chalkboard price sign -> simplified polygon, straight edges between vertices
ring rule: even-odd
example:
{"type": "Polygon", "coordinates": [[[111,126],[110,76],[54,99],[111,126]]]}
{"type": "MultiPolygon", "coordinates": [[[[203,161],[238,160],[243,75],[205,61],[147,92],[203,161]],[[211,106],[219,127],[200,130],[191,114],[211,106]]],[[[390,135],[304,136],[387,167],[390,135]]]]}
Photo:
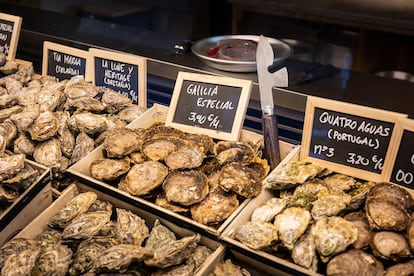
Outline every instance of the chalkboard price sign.
{"type": "Polygon", "coordinates": [[[405,186],[409,188],[414,189],[414,121],[408,119],[397,122],[399,128],[401,126],[401,137],[399,145],[396,154],[395,160],[393,166],[391,177],[391,182],[405,186]]]}
{"type": "Polygon", "coordinates": [[[21,17],[11,15],[3,13],[0,13],[0,52],[5,54],[9,60],[14,60],[17,48],[18,39],[20,34],[21,25],[22,19],[21,17]]]}
{"type": "Polygon", "coordinates": [[[227,140],[238,140],[244,119],[251,90],[251,81],[239,80],[227,78],[180,72],[175,86],[167,119],[166,124],[183,129],[189,132],[202,133],[212,136],[212,137],[227,140]]]}
{"type": "Polygon", "coordinates": [[[333,164],[339,171],[368,180],[369,175],[374,176],[375,181],[382,179],[385,159],[389,150],[396,119],[400,116],[406,116],[401,114],[378,110],[366,107],[360,106],[328,100],[309,97],[307,106],[305,122],[308,125],[304,129],[304,137],[302,142],[303,150],[300,155],[305,158],[312,158],[315,163],[319,163],[331,167],[327,164],[333,164]]]}
{"type": "Polygon", "coordinates": [[[86,68],[87,60],[89,55],[88,51],[85,51],[78,49],[62,45],[49,42],[44,42],[43,51],[43,59],[42,74],[45,75],[55,76],[59,81],[72,78],[74,76],[82,75],[85,76],[86,74],[86,68]]]}
{"type": "Polygon", "coordinates": [[[95,85],[112,89],[131,99],[133,104],[137,104],[146,108],[147,100],[146,93],[146,59],[140,57],[127,54],[96,49],[90,49],[91,59],[88,66],[91,70],[91,79],[95,85]]]}

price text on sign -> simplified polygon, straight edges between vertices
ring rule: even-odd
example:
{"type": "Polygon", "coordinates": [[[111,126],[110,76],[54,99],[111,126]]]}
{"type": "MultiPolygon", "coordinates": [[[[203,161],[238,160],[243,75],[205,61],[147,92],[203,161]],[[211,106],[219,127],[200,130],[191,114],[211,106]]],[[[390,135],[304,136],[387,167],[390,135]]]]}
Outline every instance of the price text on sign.
{"type": "Polygon", "coordinates": [[[414,131],[404,130],[402,136],[400,144],[394,164],[391,177],[391,181],[394,183],[399,184],[406,186],[410,188],[414,188],[414,131]]]}
{"type": "Polygon", "coordinates": [[[381,173],[393,130],[394,124],[390,122],[386,122],[377,120],[320,108],[315,108],[313,121],[313,125],[309,152],[309,156],[320,159],[376,173],[381,173]]]}
{"type": "Polygon", "coordinates": [[[114,90],[131,99],[132,99],[132,103],[137,104],[138,102],[138,66],[131,64],[103,58],[96,57],[94,58],[95,80],[95,85],[109,88],[114,90]]]}
{"type": "Polygon", "coordinates": [[[9,60],[15,59],[15,55],[16,53],[18,40],[20,33],[21,24],[22,18],[20,17],[7,14],[3,13],[0,13],[0,52],[5,54],[9,60]]]}
{"type": "Polygon", "coordinates": [[[172,121],[177,123],[196,126],[209,129],[218,130],[226,132],[231,132],[238,105],[239,100],[242,88],[222,85],[184,80],[179,98],[177,104],[178,109],[172,121]]]}
{"type": "Polygon", "coordinates": [[[86,58],[76,56],[57,51],[52,50],[48,50],[48,56],[47,75],[55,76],[59,80],[69,79],[74,76],[81,75],[85,75],[86,65],[86,58]]]}

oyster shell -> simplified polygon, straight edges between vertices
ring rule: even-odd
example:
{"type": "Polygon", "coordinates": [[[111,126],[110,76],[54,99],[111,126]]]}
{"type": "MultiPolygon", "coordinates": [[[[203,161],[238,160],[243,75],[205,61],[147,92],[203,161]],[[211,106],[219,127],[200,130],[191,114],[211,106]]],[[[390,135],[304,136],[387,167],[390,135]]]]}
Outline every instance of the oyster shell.
{"type": "Polygon", "coordinates": [[[168,168],[160,162],[156,161],[145,161],[144,163],[138,164],[133,165],[124,178],[120,182],[118,186],[119,189],[127,192],[132,195],[137,196],[141,196],[149,193],[153,190],[161,185],[164,179],[168,174],[168,168]]]}
{"type": "Polygon", "coordinates": [[[4,180],[12,177],[18,172],[23,169],[25,161],[25,155],[23,154],[17,154],[13,155],[1,157],[0,158],[0,180],[4,180]]]}
{"type": "Polygon", "coordinates": [[[13,114],[10,116],[10,120],[16,125],[18,131],[20,132],[24,132],[28,131],[31,125],[33,124],[40,114],[39,110],[35,108],[31,110],[24,110],[21,112],[13,114]]]}
{"type": "Polygon", "coordinates": [[[322,180],[316,179],[312,179],[314,180],[305,183],[296,187],[290,200],[289,205],[291,207],[301,207],[306,209],[311,210],[314,202],[318,199],[318,195],[322,193],[329,193],[329,188],[323,184],[322,180]]]}
{"type": "Polygon", "coordinates": [[[301,266],[312,270],[316,272],[317,270],[318,259],[316,251],[316,247],[313,236],[309,231],[300,237],[299,241],[295,243],[291,251],[291,256],[294,262],[295,263],[301,266]]]}
{"type": "Polygon", "coordinates": [[[36,239],[39,243],[41,247],[46,247],[58,244],[60,243],[62,239],[62,235],[61,231],[55,230],[56,229],[51,229],[44,232],[43,232],[36,236],[36,239]]]}
{"type": "Polygon", "coordinates": [[[73,164],[79,161],[94,149],[94,140],[85,133],[81,132],[77,135],[75,145],[70,156],[70,163],[73,164]]]}
{"type": "Polygon", "coordinates": [[[254,170],[246,166],[241,163],[233,162],[235,163],[230,163],[223,166],[220,172],[219,181],[219,185],[223,190],[228,191],[232,191],[246,198],[253,197],[259,195],[262,189],[262,180],[259,174],[254,170]]]}
{"type": "Polygon", "coordinates": [[[223,190],[219,187],[216,187],[212,189],[211,188],[206,198],[201,202],[190,207],[191,217],[196,221],[202,224],[208,225],[212,225],[217,224],[223,221],[229,217],[239,206],[239,202],[236,194],[232,193],[228,193],[223,190]]]}
{"type": "Polygon", "coordinates": [[[170,267],[166,269],[160,269],[151,274],[151,276],[173,276],[177,275],[184,276],[190,276],[194,275],[195,267],[194,269],[194,264],[181,264],[181,265],[170,267]]]}
{"type": "Polygon", "coordinates": [[[47,111],[52,112],[56,110],[58,106],[65,102],[65,95],[63,92],[64,87],[64,83],[62,82],[59,82],[44,86],[43,86],[36,96],[36,101],[40,106],[41,113],[47,111]]]}
{"type": "Polygon", "coordinates": [[[265,202],[265,204],[253,210],[252,214],[251,215],[251,221],[259,221],[272,222],[276,215],[277,215],[287,206],[288,200],[284,198],[280,198],[274,197],[265,202]]]}
{"type": "Polygon", "coordinates": [[[7,147],[9,146],[11,141],[16,137],[17,133],[17,129],[13,122],[11,120],[7,120],[1,123],[0,124],[0,135],[4,138],[5,142],[5,146],[7,147]]]}
{"type": "Polygon", "coordinates": [[[8,205],[13,202],[13,201],[19,197],[19,192],[6,186],[2,184],[0,184],[0,205],[8,205]]]}
{"type": "Polygon", "coordinates": [[[62,153],[60,147],[59,141],[55,138],[54,138],[47,140],[40,143],[36,145],[35,150],[33,154],[33,157],[35,161],[48,167],[59,167],[62,159],[62,153]]]}
{"type": "Polygon", "coordinates": [[[354,248],[359,249],[364,249],[368,247],[369,247],[372,237],[373,233],[370,228],[367,217],[366,218],[365,212],[361,211],[357,212],[353,212],[348,214],[344,216],[344,218],[350,221],[355,225],[358,230],[357,238],[355,242],[353,244],[354,248]]]}
{"type": "Polygon", "coordinates": [[[138,151],[142,145],[143,141],[143,135],[140,135],[140,133],[131,129],[124,127],[126,128],[118,128],[111,131],[107,135],[103,144],[103,149],[105,150],[107,157],[112,157],[121,158],[135,151],[138,151]]]}
{"type": "Polygon", "coordinates": [[[327,265],[326,274],[329,275],[365,275],[380,276],[384,274],[384,267],[382,263],[378,261],[375,257],[361,250],[351,249],[332,258],[327,265]]]}
{"type": "Polygon", "coordinates": [[[57,244],[58,245],[53,245],[43,248],[42,252],[37,260],[34,272],[36,274],[47,276],[64,276],[68,271],[70,265],[72,261],[72,250],[65,245],[57,244]]]}
{"type": "Polygon", "coordinates": [[[2,181],[3,185],[7,186],[13,189],[21,191],[25,189],[31,185],[37,178],[39,176],[40,172],[32,166],[25,162],[23,168],[17,173],[12,177],[2,181]]]}
{"type": "Polygon", "coordinates": [[[31,139],[28,138],[24,133],[20,133],[18,137],[14,140],[13,147],[13,152],[17,154],[23,154],[31,156],[34,152],[35,150],[35,146],[31,139]]]}
{"type": "Polygon", "coordinates": [[[109,113],[114,114],[127,107],[132,103],[132,100],[118,92],[111,89],[105,88],[101,100],[106,106],[105,110],[109,113]]]}
{"type": "Polygon", "coordinates": [[[48,224],[52,228],[56,227],[65,228],[70,222],[74,218],[80,214],[86,212],[89,208],[95,201],[97,199],[97,195],[93,192],[85,192],[77,195],[66,203],[64,207],[55,214],[51,219],[48,224]]]}
{"type": "Polygon", "coordinates": [[[373,255],[382,259],[398,262],[411,257],[410,247],[406,239],[402,234],[394,232],[388,231],[381,231],[373,234],[371,242],[371,248],[373,252],[373,255]]]}
{"type": "Polygon", "coordinates": [[[274,190],[281,190],[297,186],[317,176],[323,169],[319,166],[315,165],[310,162],[304,161],[297,161],[291,162],[279,166],[270,173],[264,181],[264,186],[269,189],[274,190]]]}
{"type": "Polygon", "coordinates": [[[178,240],[173,240],[155,249],[154,253],[152,257],[145,260],[144,261],[146,265],[154,267],[165,268],[170,266],[177,265],[182,263],[193,253],[199,242],[201,238],[200,234],[195,234],[195,235],[182,238],[178,240]]]}
{"type": "Polygon", "coordinates": [[[205,155],[209,154],[208,153],[213,151],[214,143],[213,139],[209,136],[204,134],[186,133],[183,133],[180,137],[191,144],[191,146],[196,148],[205,155]]]}
{"type": "MultiPolygon", "coordinates": [[[[59,143],[61,150],[61,151],[67,158],[71,158],[72,155],[75,147],[75,142],[75,138],[72,133],[67,127],[66,129],[65,129],[58,133],[56,137],[59,143]]],[[[79,145],[77,140],[76,145],[79,145]]]]}
{"type": "Polygon", "coordinates": [[[141,245],[145,239],[149,236],[149,230],[145,223],[145,221],[137,215],[128,210],[117,208],[116,210],[117,214],[117,218],[116,231],[117,237],[122,243],[126,244],[130,244],[141,245]]]}
{"type": "Polygon", "coordinates": [[[202,163],[204,159],[204,154],[194,147],[188,146],[180,146],[177,150],[170,153],[168,155],[165,159],[165,162],[168,167],[173,170],[180,169],[187,169],[185,168],[191,169],[199,167],[202,163]]]}
{"type": "Polygon", "coordinates": [[[0,122],[2,122],[7,119],[14,114],[20,113],[23,109],[23,107],[18,105],[17,105],[7,108],[0,109],[0,122]]]}
{"type": "Polygon", "coordinates": [[[323,179],[324,183],[333,191],[346,191],[351,189],[355,186],[357,182],[356,181],[353,177],[342,174],[336,173],[328,176],[323,179]]]}
{"type": "Polygon", "coordinates": [[[144,113],[146,110],[146,108],[133,104],[132,104],[128,106],[119,111],[118,114],[117,114],[120,119],[128,123],[132,122],[134,120],[144,113]]]}
{"type": "Polygon", "coordinates": [[[243,244],[253,249],[259,250],[264,249],[270,248],[276,244],[278,240],[278,231],[276,227],[272,224],[267,222],[261,221],[250,221],[240,226],[234,231],[233,238],[239,241],[243,244]]]}
{"type": "Polygon", "coordinates": [[[107,181],[111,181],[116,179],[120,176],[126,174],[130,169],[130,164],[129,160],[125,158],[123,159],[118,159],[100,158],[91,162],[89,170],[92,177],[99,180],[107,181]]]}
{"type": "Polygon", "coordinates": [[[70,125],[71,128],[77,131],[82,131],[88,134],[89,135],[94,135],[98,133],[100,133],[106,130],[107,128],[106,121],[103,116],[103,115],[94,114],[89,112],[81,112],[83,113],[78,113],[74,114],[71,116],[70,125]]]}
{"type": "Polygon", "coordinates": [[[177,203],[186,206],[201,202],[207,195],[209,193],[208,180],[207,176],[203,173],[199,171],[192,170],[190,171],[178,171],[172,172],[166,177],[164,182],[162,185],[164,191],[167,199],[170,202],[177,203]]]}
{"type": "Polygon", "coordinates": [[[107,212],[99,211],[97,212],[83,213],[73,219],[64,229],[62,233],[62,239],[85,239],[90,237],[98,233],[110,220],[111,213],[107,212]]]}
{"type": "Polygon", "coordinates": [[[24,249],[12,254],[4,261],[3,266],[1,270],[1,275],[30,275],[30,273],[35,266],[36,261],[40,255],[41,249],[40,247],[29,247],[31,248],[24,249]]]}
{"type": "Polygon", "coordinates": [[[253,161],[255,157],[255,153],[254,150],[250,144],[244,142],[218,141],[214,146],[213,152],[216,156],[216,158],[221,165],[229,164],[230,163],[235,162],[248,163],[253,161]]]}
{"type": "Polygon", "coordinates": [[[176,240],[176,237],[174,232],[173,232],[168,228],[160,223],[159,219],[156,219],[147,240],[146,239],[145,246],[147,248],[154,249],[164,246],[164,245],[176,240]]]}
{"type": "Polygon", "coordinates": [[[3,245],[0,249],[0,267],[1,269],[4,265],[5,261],[13,254],[17,254],[19,252],[23,250],[37,248],[39,247],[39,242],[33,239],[19,238],[15,238],[11,240],[10,240],[3,245]]]}
{"type": "Polygon", "coordinates": [[[215,266],[214,271],[208,276],[224,276],[228,275],[239,276],[251,276],[250,272],[246,269],[232,263],[233,262],[229,259],[219,263],[215,266]]]}
{"type": "Polygon", "coordinates": [[[169,154],[177,150],[184,144],[184,140],[178,138],[168,137],[162,138],[155,138],[148,140],[144,142],[141,148],[141,152],[145,154],[149,159],[156,161],[160,160],[164,160],[169,154]]]}
{"type": "Polygon", "coordinates": [[[355,225],[351,222],[341,217],[335,216],[324,218],[319,220],[313,225],[312,230],[317,250],[322,261],[327,263],[331,257],[335,255],[344,251],[347,247],[355,242],[357,238],[358,230],[355,225]]]}
{"type": "Polygon", "coordinates": [[[206,246],[202,245],[200,245],[196,247],[194,251],[189,257],[186,261],[187,264],[191,264],[194,265],[194,271],[198,270],[204,263],[213,252],[211,249],[206,246]]]}
{"type": "Polygon", "coordinates": [[[58,119],[54,116],[54,112],[46,111],[41,113],[40,114],[33,123],[29,129],[29,133],[30,133],[32,139],[38,141],[44,141],[51,138],[55,136],[57,132],[59,127],[59,123],[58,119]]]}
{"type": "Polygon", "coordinates": [[[345,209],[351,201],[351,196],[347,194],[342,191],[324,192],[318,194],[318,198],[313,204],[311,211],[312,217],[316,220],[325,217],[338,215],[341,211],[345,209]]]}
{"type": "Polygon", "coordinates": [[[311,215],[309,211],[303,208],[297,207],[290,207],[285,209],[279,214],[275,217],[274,224],[278,232],[279,239],[287,249],[292,249],[296,241],[304,234],[308,227],[311,221],[311,215]]]}
{"type": "Polygon", "coordinates": [[[414,273],[414,260],[411,260],[403,263],[395,264],[387,268],[384,275],[387,276],[406,276],[413,275],[414,273]]]}
{"type": "Polygon", "coordinates": [[[185,138],[186,133],[176,128],[171,127],[166,125],[162,123],[155,123],[148,128],[144,130],[145,136],[145,140],[152,140],[160,138],[180,138],[184,136],[185,138]]]}
{"type": "Polygon", "coordinates": [[[84,97],[93,97],[97,96],[99,92],[99,88],[91,83],[89,82],[85,82],[83,77],[82,76],[78,76],[70,79],[66,86],[64,90],[65,93],[69,99],[74,99],[84,97]]]}
{"type": "Polygon", "coordinates": [[[174,212],[184,214],[189,212],[189,208],[187,207],[176,204],[170,203],[167,199],[165,195],[165,193],[161,192],[163,193],[158,194],[156,198],[155,203],[156,205],[174,212]]]}
{"type": "Polygon", "coordinates": [[[66,102],[67,108],[73,108],[77,110],[78,111],[83,111],[95,113],[99,113],[103,111],[104,111],[106,106],[99,100],[95,98],[91,97],[78,97],[80,98],[71,99],[69,98],[66,102]]]}
{"type": "Polygon", "coordinates": [[[407,239],[409,243],[411,250],[413,250],[414,252],[414,214],[413,212],[410,216],[409,222],[408,223],[406,232],[407,236],[407,239]]]}

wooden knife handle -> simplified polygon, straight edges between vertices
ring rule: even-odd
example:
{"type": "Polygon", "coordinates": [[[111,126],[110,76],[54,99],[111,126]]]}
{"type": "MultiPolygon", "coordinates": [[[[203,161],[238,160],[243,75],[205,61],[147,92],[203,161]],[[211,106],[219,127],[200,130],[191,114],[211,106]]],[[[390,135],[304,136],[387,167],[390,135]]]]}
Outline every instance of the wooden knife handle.
{"type": "Polygon", "coordinates": [[[275,114],[270,115],[263,115],[262,120],[262,127],[264,139],[264,157],[268,160],[271,171],[279,164],[281,160],[280,156],[279,141],[277,123],[277,119],[275,114]]]}

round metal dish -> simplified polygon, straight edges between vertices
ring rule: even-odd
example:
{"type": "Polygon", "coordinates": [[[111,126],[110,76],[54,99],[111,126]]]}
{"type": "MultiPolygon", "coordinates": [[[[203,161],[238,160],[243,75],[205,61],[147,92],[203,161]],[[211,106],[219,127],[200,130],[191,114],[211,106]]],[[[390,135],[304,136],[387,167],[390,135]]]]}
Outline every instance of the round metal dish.
{"type": "MultiPolygon", "coordinates": [[[[191,48],[192,52],[202,60],[206,64],[214,68],[221,70],[235,72],[253,72],[257,70],[256,65],[257,66],[255,61],[241,61],[227,60],[210,57],[207,55],[208,51],[217,46],[217,42],[221,40],[230,39],[241,39],[248,40],[259,41],[259,36],[251,35],[227,35],[225,36],[219,36],[207,38],[198,41],[193,44],[191,48]]],[[[285,59],[291,55],[293,51],[289,45],[277,39],[269,38],[268,39],[274,51],[274,61],[277,63],[282,63],[285,59]]]]}

